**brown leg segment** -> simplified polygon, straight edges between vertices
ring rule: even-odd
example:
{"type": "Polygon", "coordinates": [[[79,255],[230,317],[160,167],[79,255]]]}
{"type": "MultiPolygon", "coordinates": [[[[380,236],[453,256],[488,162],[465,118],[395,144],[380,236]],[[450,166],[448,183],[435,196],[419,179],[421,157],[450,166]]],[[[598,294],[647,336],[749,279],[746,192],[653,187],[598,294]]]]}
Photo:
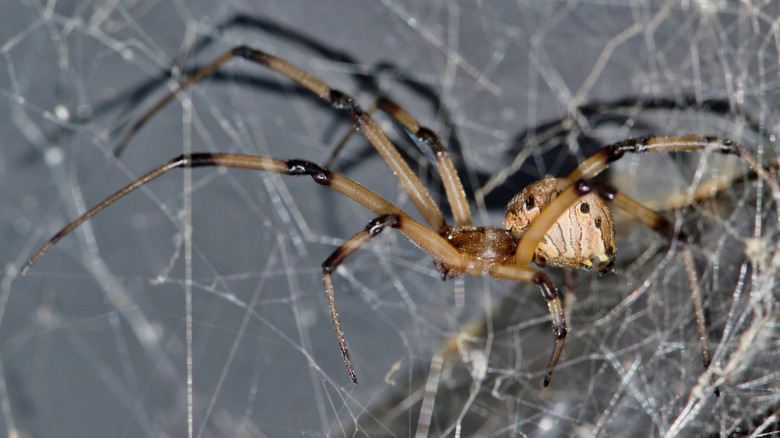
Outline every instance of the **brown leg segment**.
{"type": "MultiPolygon", "coordinates": [[[[337,157],[343,149],[350,138],[359,130],[358,126],[353,124],[350,128],[333,149],[332,149],[330,154],[324,163],[324,167],[331,168],[337,157]]],[[[369,108],[364,111],[371,116],[377,109],[375,101],[369,108]]]]}
{"type": "Polygon", "coordinates": [[[684,233],[676,231],[672,223],[656,212],[631,198],[617,191],[602,183],[593,181],[592,184],[602,198],[624,211],[640,222],[668,239],[672,244],[676,244],[682,258],[688,280],[694,306],[697,330],[699,334],[704,367],[708,368],[711,360],[702,301],[702,296],[692,253],[688,245],[688,238],[684,233]]]}
{"type": "Polygon", "coordinates": [[[423,144],[430,148],[434,156],[438,170],[440,174],[455,221],[458,226],[471,226],[472,222],[466,194],[448,151],[439,137],[430,129],[422,125],[409,113],[390,99],[382,97],[376,103],[377,108],[386,112],[399,122],[403,126],[418,145],[423,144]]]}
{"type": "Polygon", "coordinates": [[[553,370],[561,355],[565,342],[568,329],[562,306],[555,287],[547,275],[540,271],[526,266],[502,265],[494,265],[489,269],[489,274],[494,277],[533,283],[539,285],[543,296],[547,302],[548,308],[552,318],[553,332],[555,336],[554,350],[546,368],[543,384],[545,387],[549,385],[552,376],[553,370]]]}
{"type": "Polygon", "coordinates": [[[336,305],[333,285],[332,274],[345,259],[363,245],[376,236],[381,233],[386,226],[398,228],[400,224],[400,217],[396,214],[385,214],[371,221],[366,228],[343,243],[322,265],[323,279],[325,286],[329,309],[345,364],[352,382],[357,384],[357,378],[352,365],[336,305]]]}
{"type": "MultiPolygon", "coordinates": [[[[380,97],[366,112],[371,114],[377,109],[384,111],[400,123],[424,153],[423,145],[431,150],[432,155],[442,180],[455,221],[458,226],[472,226],[471,215],[466,195],[461,182],[448,151],[439,137],[430,129],[421,125],[413,116],[393,101],[385,97],[380,97]]],[[[326,162],[326,166],[330,166],[347,141],[358,128],[354,126],[337,145],[326,162]]]]}
{"type": "Polygon", "coordinates": [[[234,57],[232,51],[228,51],[223,54],[182,82],[175,91],[168,94],[161,99],[141,116],[122,137],[113,151],[115,156],[119,156],[125,149],[129,142],[142,127],[160,110],[169,103],[181,92],[194,83],[197,82],[215,71],[228,61],[234,57]]]}

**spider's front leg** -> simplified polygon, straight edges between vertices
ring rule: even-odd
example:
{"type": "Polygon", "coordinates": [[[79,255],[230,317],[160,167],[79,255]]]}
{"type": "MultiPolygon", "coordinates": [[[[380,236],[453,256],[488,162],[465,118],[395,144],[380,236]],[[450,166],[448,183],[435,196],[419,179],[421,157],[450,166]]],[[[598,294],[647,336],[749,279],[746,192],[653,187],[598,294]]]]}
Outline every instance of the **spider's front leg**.
{"type": "Polygon", "coordinates": [[[335,301],[335,297],[332,278],[332,274],[341,263],[350,255],[374,237],[381,233],[387,225],[393,228],[399,228],[400,224],[400,217],[396,214],[384,214],[374,219],[362,230],[346,241],[338,248],[333,253],[322,265],[323,280],[325,286],[329,309],[345,364],[352,382],[356,384],[357,380],[349,354],[335,301]]]}

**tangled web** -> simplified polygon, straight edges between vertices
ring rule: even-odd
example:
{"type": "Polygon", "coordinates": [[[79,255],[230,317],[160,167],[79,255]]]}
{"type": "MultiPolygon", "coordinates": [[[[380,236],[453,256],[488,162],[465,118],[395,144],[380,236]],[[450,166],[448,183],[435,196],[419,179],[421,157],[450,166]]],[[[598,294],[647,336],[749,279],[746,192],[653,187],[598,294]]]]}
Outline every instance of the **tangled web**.
{"type": "MultiPolygon", "coordinates": [[[[714,363],[703,369],[688,284],[678,252],[662,237],[618,215],[618,261],[614,275],[575,275],[569,339],[550,388],[541,390],[542,377],[552,341],[548,312],[536,286],[481,277],[442,281],[429,257],[398,234],[387,232],[347,260],[335,274],[336,298],[360,384],[353,386],[345,372],[327,310],[320,265],[334,249],[369,222],[373,215],[352,201],[300,179],[238,170],[206,169],[174,173],[111,206],[58,244],[23,278],[19,266],[54,232],[123,185],[183,151],[220,151],[325,162],[351,122],[281,76],[237,60],[195,85],[149,121],[118,159],[111,152],[134,121],[183,78],[233,45],[248,44],[285,58],[370,106],[377,95],[389,96],[441,136],[453,154],[478,224],[501,224],[505,203],[526,184],[547,174],[563,175],[601,146],[632,136],[692,133],[732,137],[777,175],[779,5],[769,0],[736,4],[718,1],[538,2],[306,2],[136,0],[123,2],[11,0],[0,17],[0,124],[4,137],[0,155],[0,224],[4,270],[0,283],[0,426],[8,436],[442,436],[770,436],[780,430],[778,307],[778,205],[772,192],[736,159],[708,154],[662,154],[621,159],[605,176],[610,184],[655,208],[689,236],[704,297],[714,363]]],[[[361,136],[355,135],[332,166],[410,212],[415,209],[383,161],[361,136]]],[[[387,117],[376,117],[445,207],[440,180],[429,159],[387,117]]],[[[552,280],[563,289],[564,273],[549,269],[552,280]]]]}

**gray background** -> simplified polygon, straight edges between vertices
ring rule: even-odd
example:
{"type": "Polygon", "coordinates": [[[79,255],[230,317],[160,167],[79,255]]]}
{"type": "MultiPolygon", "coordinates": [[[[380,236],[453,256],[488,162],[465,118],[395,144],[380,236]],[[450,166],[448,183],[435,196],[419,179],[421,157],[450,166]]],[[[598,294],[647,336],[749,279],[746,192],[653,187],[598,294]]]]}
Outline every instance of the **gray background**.
{"type": "MultiPolygon", "coordinates": [[[[185,294],[193,298],[193,429],[199,436],[407,436],[417,431],[422,399],[435,400],[430,434],[559,436],[702,435],[752,431],[778,409],[776,306],[770,303],[777,235],[776,204],[734,160],[674,155],[625,159],[608,177],[629,194],[656,202],[716,175],[747,176],[704,205],[664,213],[692,235],[697,266],[708,302],[711,340],[722,396],[715,400],[704,377],[688,289],[680,260],[660,236],[621,220],[617,273],[599,278],[581,272],[567,347],[548,390],[539,390],[552,343],[546,307],[535,286],[482,278],[441,282],[428,256],[391,231],[349,259],[335,277],[337,300],[360,384],[350,384],[336,344],[321,284],[320,263],[345,239],[362,228],[373,217],[356,204],[309,181],[237,170],[199,169],[189,175],[178,170],[112,206],[57,245],[23,278],[16,271],[45,240],[89,206],[183,150],[237,152],[323,162],[350,122],[284,79],[238,59],[155,117],[117,161],[110,154],[122,132],[171,86],[165,73],[174,65],[188,72],[236,44],[248,44],[280,55],[355,97],[367,108],[378,93],[388,94],[446,139],[469,186],[485,188],[484,202],[472,205],[476,222],[501,224],[503,203],[528,182],[546,174],[563,174],[600,144],[647,133],[695,133],[731,136],[768,162],[775,160],[778,92],[777,6],[770,2],[736,6],[726,2],[444,2],[100,1],[9,1],[0,6],[0,124],[3,135],[0,151],[0,263],[5,268],[0,286],[0,429],[24,436],[187,436],[187,351],[185,294]],[[436,352],[470,320],[490,319],[489,337],[470,338],[471,367],[455,356],[446,361],[435,389],[424,390],[436,352]],[[637,103],[603,106],[618,122],[608,123],[576,107],[644,98],[732,104],[721,114],[683,106],[659,111],[637,103]],[[185,269],[184,222],[193,225],[191,279],[185,269]],[[561,138],[549,140],[542,126],[570,115],[561,138]],[[490,177],[512,168],[515,159],[524,165],[493,189],[490,177]],[[476,379],[475,366],[489,353],[486,379],[476,379]],[[255,21],[223,26],[241,13],[255,21]]],[[[334,167],[411,212],[414,208],[385,165],[361,137],[355,136],[334,167]]],[[[378,117],[428,181],[430,166],[384,117],[378,117]]]]}

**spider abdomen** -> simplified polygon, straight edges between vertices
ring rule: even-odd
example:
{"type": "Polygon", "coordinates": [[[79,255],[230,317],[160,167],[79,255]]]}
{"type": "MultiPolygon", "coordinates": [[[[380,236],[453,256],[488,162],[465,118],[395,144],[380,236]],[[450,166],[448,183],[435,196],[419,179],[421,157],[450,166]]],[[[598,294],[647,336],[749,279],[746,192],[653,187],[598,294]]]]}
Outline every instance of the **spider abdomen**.
{"type": "MultiPolygon", "coordinates": [[[[603,273],[608,271],[612,268],[616,254],[612,215],[604,201],[595,192],[584,196],[567,210],[547,232],[535,251],[533,261],[540,266],[573,267],[603,273]]],[[[521,239],[525,231],[549,203],[571,183],[565,178],[547,177],[529,185],[512,199],[508,205],[505,218],[505,227],[517,240],[521,239]]]]}

